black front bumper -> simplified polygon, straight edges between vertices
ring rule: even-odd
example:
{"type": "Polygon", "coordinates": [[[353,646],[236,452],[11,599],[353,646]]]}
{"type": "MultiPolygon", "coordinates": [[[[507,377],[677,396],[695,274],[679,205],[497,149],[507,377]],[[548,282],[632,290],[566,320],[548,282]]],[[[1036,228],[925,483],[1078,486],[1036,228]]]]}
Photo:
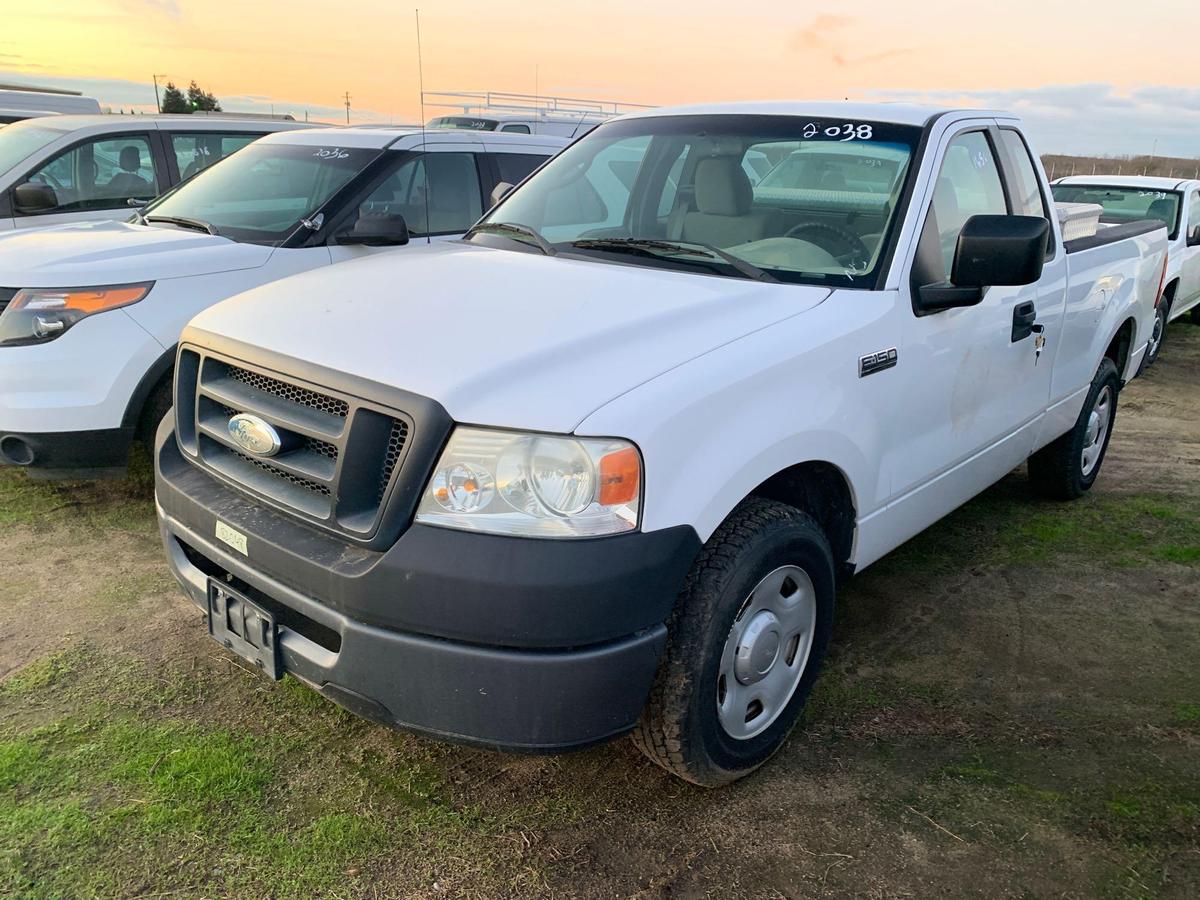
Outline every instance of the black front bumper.
{"type": "Polygon", "coordinates": [[[282,667],[353,712],[387,724],[450,739],[505,749],[556,751],[592,744],[630,729],[642,710],[666,637],[665,621],[701,543],[693,529],[686,527],[597,539],[562,541],[500,537],[413,525],[388,549],[378,552],[353,545],[264,507],[192,466],[180,455],[172,433],[163,426],[156,451],[156,481],[161,531],[171,567],[193,601],[205,607],[209,577],[227,580],[275,613],[282,626],[282,667]],[[214,539],[218,520],[246,535],[246,556],[214,539]]]}
{"type": "Polygon", "coordinates": [[[123,474],[127,467],[134,434],[133,426],[109,429],[68,432],[36,433],[8,432],[0,429],[0,465],[24,467],[35,478],[56,479],[98,477],[123,474]]]}

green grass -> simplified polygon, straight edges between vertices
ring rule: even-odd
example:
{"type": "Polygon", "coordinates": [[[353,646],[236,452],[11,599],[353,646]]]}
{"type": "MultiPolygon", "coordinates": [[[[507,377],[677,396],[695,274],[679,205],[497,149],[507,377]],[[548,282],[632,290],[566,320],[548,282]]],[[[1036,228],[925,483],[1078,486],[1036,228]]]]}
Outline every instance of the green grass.
{"type": "Polygon", "coordinates": [[[128,474],[124,479],[75,482],[49,482],[32,479],[24,471],[5,467],[0,469],[0,528],[10,526],[43,526],[47,524],[62,524],[112,530],[152,533],[154,528],[153,487],[153,467],[147,453],[139,447],[135,447],[128,474]]]}

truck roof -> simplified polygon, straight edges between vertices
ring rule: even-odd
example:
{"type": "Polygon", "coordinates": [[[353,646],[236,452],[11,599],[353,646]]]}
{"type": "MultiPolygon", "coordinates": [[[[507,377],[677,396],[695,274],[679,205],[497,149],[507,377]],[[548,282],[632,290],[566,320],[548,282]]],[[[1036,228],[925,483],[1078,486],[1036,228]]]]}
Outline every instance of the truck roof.
{"type": "Polygon", "coordinates": [[[216,130],[233,128],[237,130],[253,130],[256,125],[271,129],[302,129],[319,127],[314,124],[270,118],[223,117],[219,115],[193,117],[187,114],[155,114],[128,116],[109,114],[76,115],[67,114],[43,118],[39,125],[67,132],[92,128],[110,128],[114,130],[137,130],[141,128],[175,127],[182,126],[189,130],[216,130]]]}
{"type": "Polygon", "coordinates": [[[952,113],[964,118],[972,117],[1015,119],[1012,114],[994,110],[970,109],[906,103],[875,103],[851,101],[763,101],[702,104],[643,110],[627,114],[621,118],[639,118],[665,116],[742,114],[747,115],[780,115],[804,117],[853,119],[922,126],[936,116],[952,113]]]}
{"type": "Polygon", "coordinates": [[[397,127],[381,126],[368,128],[352,127],[327,127],[308,131],[276,133],[262,138],[261,142],[315,145],[326,146],[336,144],[346,147],[383,149],[391,147],[406,138],[420,138],[423,134],[426,140],[440,144],[453,143],[476,143],[485,137],[490,144],[512,144],[518,146],[544,146],[548,144],[565,147],[569,139],[547,135],[536,135],[451,129],[429,129],[424,131],[418,127],[397,127]]]}
{"type": "Polygon", "coordinates": [[[1089,185],[1139,188],[1149,190],[1167,191],[1180,190],[1197,183],[1195,179],[1184,179],[1153,176],[1096,175],[1094,176],[1067,176],[1056,180],[1053,184],[1059,184],[1085,186],[1089,185]]]}

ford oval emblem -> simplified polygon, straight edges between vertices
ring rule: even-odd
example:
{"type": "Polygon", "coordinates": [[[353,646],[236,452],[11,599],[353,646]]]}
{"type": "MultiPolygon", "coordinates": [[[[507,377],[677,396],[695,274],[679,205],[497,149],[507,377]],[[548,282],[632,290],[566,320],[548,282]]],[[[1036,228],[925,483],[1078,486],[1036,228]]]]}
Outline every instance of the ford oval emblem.
{"type": "Polygon", "coordinates": [[[276,455],[282,447],[282,440],[277,430],[269,423],[257,416],[243,413],[233,416],[228,423],[228,430],[231,437],[237,445],[251,455],[261,457],[271,457],[276,455]]]}

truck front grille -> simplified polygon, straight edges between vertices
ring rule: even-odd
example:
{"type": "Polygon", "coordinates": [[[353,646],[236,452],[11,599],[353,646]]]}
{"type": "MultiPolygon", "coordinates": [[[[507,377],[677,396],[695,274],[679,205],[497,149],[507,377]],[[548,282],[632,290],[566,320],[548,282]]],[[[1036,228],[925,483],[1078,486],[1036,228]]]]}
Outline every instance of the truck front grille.
{"type": "Polygon", "coordinates": [[[360,539],[368,539],[375,531],[408,452],[414,427],[410,415],[307,384],[281,373],[261,371],[247,364],[186,346],[180,353],[176,378],[177,439],[183,452],[196,464],[242,490],[325,528],[360,539]],[[239,414],[251,414],[270,425],[281,439],[281,449],[273,455],[256,455],[229,432],[230,419],[239,414]]]}

